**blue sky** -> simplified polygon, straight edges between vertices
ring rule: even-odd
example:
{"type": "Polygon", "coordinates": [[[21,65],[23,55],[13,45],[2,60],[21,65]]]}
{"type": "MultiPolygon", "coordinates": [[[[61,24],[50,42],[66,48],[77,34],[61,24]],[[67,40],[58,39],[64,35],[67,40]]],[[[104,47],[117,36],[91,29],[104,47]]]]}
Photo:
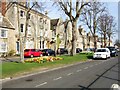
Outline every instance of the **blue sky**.
{"type": "MultiPolygon", "coordinates": [[[[117,30],[118,28],[118,3],[116,2],[108,2],[107,5],[108,9],[110,14],[115,17],[115,21],[117,24],[117,30]]],[[[117,31],[113,38],[113,40],[114,42],[117,38],[118,40],[118,33],[117,31]]]]}

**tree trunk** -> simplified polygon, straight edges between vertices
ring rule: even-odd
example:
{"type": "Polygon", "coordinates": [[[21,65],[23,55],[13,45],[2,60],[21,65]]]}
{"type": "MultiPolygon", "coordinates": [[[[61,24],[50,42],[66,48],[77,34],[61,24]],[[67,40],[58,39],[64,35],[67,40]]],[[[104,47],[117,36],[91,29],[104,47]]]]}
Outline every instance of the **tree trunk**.
{"type": "Polygon", "coordinates": [[[73,22],[72,25],[72,42],[71,40],[72,45],[71,54],[72,56],[76,54],[76,36],[77,24],[77,20],[73,22]]]}
{"type": "Polygon", "coordinates": [[[85,39],[83,34],[82,36],[83,46],[83,50],[85,50],[85,39]]]}
{"type": "Polygon", "coordinates": [[[109,47],[110,45],[110,35],[109,37],[109,47]]]}
{"type": "Polygon", "coordinates": [[[104,49],[106,46],[106,34],[104,34],[104,49]]]}
{"type": "Polygon", "coordinates": [[[24,52],[23,49],[24,51],[23,45],[24,47],[23,42],[23,40],[21,34],[20,26],[19,17],[19,6],[17,4],[17,14],[18,26],[19,35],[20,45],[20,60],[23,64],[24,62],[24,52]]]}
{"type": "Polygon", "coordinates": [[[67,46],[67,31],[65,27],[65,43],[64,47],[66,50],[67,46]]]}
{"type": "Polygon", "coordinates": [[[94,47],[96,50],[97,47],[96,36],[97,35],[93,35],[94,41],[94,47]]]}

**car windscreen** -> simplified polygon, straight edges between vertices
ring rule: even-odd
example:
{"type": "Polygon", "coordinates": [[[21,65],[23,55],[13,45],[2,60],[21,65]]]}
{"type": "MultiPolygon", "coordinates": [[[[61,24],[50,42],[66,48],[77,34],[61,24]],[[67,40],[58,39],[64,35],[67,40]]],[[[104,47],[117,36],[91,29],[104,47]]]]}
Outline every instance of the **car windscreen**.
{"type": "Polygon", "coordinates": [[[25,49],[24,52],[26,52],[31,51],[29,49],[25,49]]]}
{"type": "Polygon", "coordinates": [[[115,49],[115,47],[107,47],[110,51],[114,51],[115,49]]]}
{"type": "Polygon", "coordinates": [[[110,48],[110,51],[115,51],[115,48],[110,48]]]}
{"type": "Polygon", "coordinates": [[[46,52],[48,50],[45,49],[43,50],[42,51],[42,52],[46,52]]]}
{"type": "Polygon", "coordinates": [[[96,52],[106,52],[106,49],[97,49],[96,52]]]}

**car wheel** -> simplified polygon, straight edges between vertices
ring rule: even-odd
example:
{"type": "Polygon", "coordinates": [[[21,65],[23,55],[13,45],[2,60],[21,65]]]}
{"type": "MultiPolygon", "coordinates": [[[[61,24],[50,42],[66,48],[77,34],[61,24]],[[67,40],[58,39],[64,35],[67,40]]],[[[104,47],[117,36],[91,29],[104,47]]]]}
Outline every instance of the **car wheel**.
{"type": "Polygon", "coordinates": [[[42,55],[44,54],[40,54],[40,57],[44,56],[42,55]]]}
{"type": "Polygon", "coordinates": [[[49,56],[50,56],[49,52],[48,55],[49,56]]]}
{"type": "Polygon", "coordinates": [[[32,58],[33,58],[33,55],[29,56],[32,58]]]}

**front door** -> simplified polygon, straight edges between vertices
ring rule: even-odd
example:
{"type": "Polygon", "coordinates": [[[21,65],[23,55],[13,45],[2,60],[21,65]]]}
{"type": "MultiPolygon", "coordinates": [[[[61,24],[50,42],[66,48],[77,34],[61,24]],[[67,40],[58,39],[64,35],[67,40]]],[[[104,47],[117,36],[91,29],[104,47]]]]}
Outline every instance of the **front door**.
{"type": "Polygon", "coordinates": [[[16,42],[16,47],[17,51],[16,54],[19,54],[20,52],[20,43],[18,42],[16,42]]]}

